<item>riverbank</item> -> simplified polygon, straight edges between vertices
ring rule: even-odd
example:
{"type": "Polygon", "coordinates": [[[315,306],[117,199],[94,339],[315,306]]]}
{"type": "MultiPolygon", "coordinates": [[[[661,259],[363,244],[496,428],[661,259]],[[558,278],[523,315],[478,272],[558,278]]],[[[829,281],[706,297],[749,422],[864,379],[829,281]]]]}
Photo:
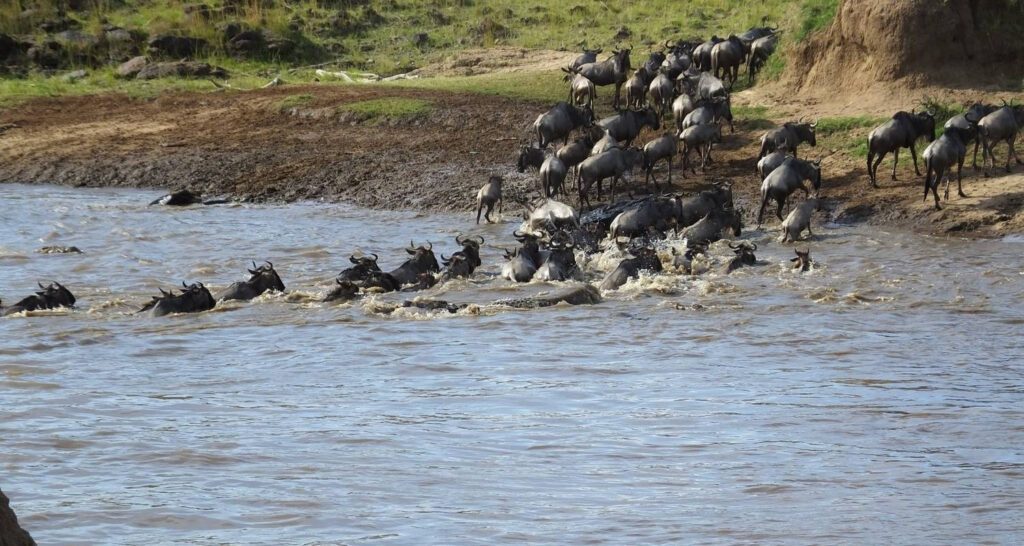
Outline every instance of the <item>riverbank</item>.
{"type": "MultiPolygon", "coordinates": [[[[121,94],[32,100],[0,112],[0,182],[178,189],[184,186],[208,194],[255,201],[291,201],[309,199],[343,201],[377,209],[470,212],[476,191],[492,174],[505,176],[507,208],[515,209],[515,202],[536,194],[536,174],[515,172],[517,151],[533,137],[528,127],[547,106],[545,102],[478,93],[384,85],[311,84],[283,86],[249,91],[225,90],[213,93],[168,92],[151,99],[133,99],[121,94]]],[[[823,196],[833,220],[900,226],[926,232],[989,236],[1024,231],[1024,177],[1019,172],[986,180],[968,166],[965,170],[967,199],[953,198],[938,213],[921,200],[921,185],[905,152],[897,183],[880,176],[881,189],[871,190],[857,146],[875,119],[822,117],[830,128],[803,157],[824,158],[823,196]]],[[[758,139],[764,130],[790,118],[786,108],[742,106],[756,101],[750,91],[737,97],[735,134],[727,134],[708,173],[683,180],[675,170],[676,191],[694,191],[711,181],[731,179],[751,224],[757,209],[759,182],[754,173],[758,139]]],[[[603,101],[598,104],[598,116],[611,113],[603,101]]],[[[634,187],[642,188],[642,173],[634,173],[634,187]]],[[[649,140],[656,133],[645,132],[638,142],[649,140]]],[[[888,159],[879,170],[892,169],[888,159]]]]}

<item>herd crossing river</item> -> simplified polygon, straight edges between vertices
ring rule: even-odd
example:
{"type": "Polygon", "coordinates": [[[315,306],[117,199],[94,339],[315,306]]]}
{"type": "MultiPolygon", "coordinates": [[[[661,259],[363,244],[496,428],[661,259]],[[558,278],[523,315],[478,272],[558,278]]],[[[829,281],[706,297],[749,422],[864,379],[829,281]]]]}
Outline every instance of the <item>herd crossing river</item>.
{"type": "MultiPolygon", "coordinates": [[[[746,231],[742,238],[759,244],[756,265],[730,273],[640,275],[595,305],[516,310],[481,303],[552,292],[564,283],[514,284],[499,278],[503,248],[512,248],[515,219],[475,227],[472,216],[372,211],[339,204],[224,205],[176,209],[146,206],[156,191],[0,185],[0,297],[11,302],[51,278],[68,286],[79,299],[76,308],[0,318],[0,429],[3,490],[14,500],[21,522],[41,544],[304,544],[327,540],[346,544],[691,543],[1017,543],[1024,532],[1024,388],[1020,382],[1024,350],[1024,237],[980,240],[929,237],[872,226],[815,225],[810,272],[792,270],[793,245],[777,244],[778,230],[746,231]],[[393,308],[410,294],[379,294],[341,305],[320,302],[353,250],[378,253],[384,270],[398,265],[411,238],[449,254],[459,233],[483,236],[482,266],[471,279],[454,280],[421,295],[469,305],[456,313],[393,308]],[[156,318],[134,314],[159,288],[199,279],[216,291],[243,277],[252,260],[271,260],[288,289],[196,314],[156,318]],[[35,253],[47,245],[78,246],[82,254],[35,253]]],[[[625,255],[613,249],[584,260],[588,281],[595,283],[625,255]]],[[[733,256],[724,241],[711,246],[712,267],[733,256]]]]}

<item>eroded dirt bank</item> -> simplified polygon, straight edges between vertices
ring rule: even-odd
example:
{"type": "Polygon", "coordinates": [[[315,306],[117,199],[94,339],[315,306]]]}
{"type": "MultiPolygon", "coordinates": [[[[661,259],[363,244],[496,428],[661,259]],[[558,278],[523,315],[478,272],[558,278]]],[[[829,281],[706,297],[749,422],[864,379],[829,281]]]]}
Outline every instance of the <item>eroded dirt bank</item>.
{"type": "MultiPolygon", "coordinates": [[[[517,199],[536,193],[535,173],[515,173],[517,150],[531,135],[528,127],[546,105],[489,96],[371,86],[323,86],[290,86],[249,92],[167,95],[147,102],[118,96],[84,97],[38,100],[0,113],[0,177],[3,182],[52,183],[81,186],[188,187],[209,194],[256,200],[330,199],[376,208],[469,212],[476,191],[492,173],[506,176],[507,211],[517,199]],[[386,96],[411,97],[431,102],[432,110],[422,116],[400,119],[363,119],[338,110],[342,105],[386,96]],[[308,94],[299,107],[282,108],[283,99],[308,94]]],[[[965,171],[967,199],[954,197],[940,213],[921,200],[923,182],[915,176],[907,153],[903,154],[897,183],[880,176],[881,190],[870,189],[862,159],[820,148],[807,150],[805,157],[825,157],[823,196],[834,220],[899,225],[927,232],[990,235],[1024,231],[1024,176],[996,170],[997,178],[986,179],[968,167],[965,171]]],[[[706,176],[691,176],[683,182],[676,169],[675,191],[691,191],[712,180],[731,179],[751,222],[758,203],[758,181],[754,173],[758,138],[770,121],[737,119],[736,134],[727,133],[706,176]]],[[[635,188],[642,188],[643,175],[639,171],[633,176],[635,188]]],[[[637,142],[643,143],[655,135],[648,130],[637,142]]],[[[887,159],[879,174],[891,168],[887,159]]],[[[1005,146],[997,157],[1005,159],[1005,146]]]]}

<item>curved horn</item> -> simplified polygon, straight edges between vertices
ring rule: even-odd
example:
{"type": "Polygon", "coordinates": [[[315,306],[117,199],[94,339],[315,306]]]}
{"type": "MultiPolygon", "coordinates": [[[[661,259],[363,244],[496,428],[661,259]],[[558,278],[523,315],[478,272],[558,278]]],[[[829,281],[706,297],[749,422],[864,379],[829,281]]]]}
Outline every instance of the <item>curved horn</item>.
{"type": "Polygon", "coordinates": [[[484,239],[482,236],[478,235],[473,237],[479,240],[479,245],[483,245],[485,240],[484,239]]]}
{"type": "Polygon", "coordinates": [[[186,281],[182,281],[182,286],[186,288],[187,289],[188,287],[185,282],[186,281]]]}
{"type": "Polygon", "coordinates": [[[513,237],[517,239],[525,238],[526,236],[527,235],[523,233],[518,230],[514,230],[513,233],[513,237]]]}
{"type": "Polygon", "coordinates": [[[373,253],[369,254],[372,256],[373,256],[373,260],[375,263],[377,262],[379,258],[377,254],[373,253]]]}
{"type": "Polygon", "coordinates": [[[457,244],[459,245],[463,245],[465,244],[465,240],[461,234],[458,234],[455,239],[457,244]]]}
{"type": "Polygon", "coordinates": [[[40,283],[42,282],[37,281],[37,285],[38,285],[40,289],[45,290],[46,288],[40,283]]]}
{"type": "Polygon", "coordinates": [[[815,128],[816,127],[818,123],[818,119],[814,119],[816,120],[814,122],[809,124],[811,128],[815,128]]]}
{"type": "Polygon", "coordinates": [[[442,261],[446,262],[450,261],[451,258],[447,257],[442,253],[441,254],[442,261]]]}
{"type": "Polygon", "coordinates": [[[756,243],[751,243],[752,247],[751,251],[756,251],[758,247],[756,243]]]}
{"type": "Polygon", "coordinates": [[[352,254],[350,256],[350,262],[354,264],[358,264],[359,262],[359,260],[354,256],[356,255],[352,254]]]}
{"type": "Polygon", "coordinates": [[[252,260],[252,264],[254,269],[258,269],[258,266],[256,265],[254,260],[252,260]]]}
{"type": "Polygon", "coordinates": [[[427,243],[427,245],[428,245],[426,249],[429,251],[432,251],[432,244],[429,240],[427,243]]]}
{"type": "Polygon", "coordinates": [[[734,250],[739,249],[740,247],[740,245],[735,245],[731,243],[728,243],[728,247],[734,250]]]}
{"type": "Polygon", "coordinates": [[[411,240],[410,239],[410,244],[409,249],[411,250],[415,250],[416,248],[413,241],[411,240]]]}

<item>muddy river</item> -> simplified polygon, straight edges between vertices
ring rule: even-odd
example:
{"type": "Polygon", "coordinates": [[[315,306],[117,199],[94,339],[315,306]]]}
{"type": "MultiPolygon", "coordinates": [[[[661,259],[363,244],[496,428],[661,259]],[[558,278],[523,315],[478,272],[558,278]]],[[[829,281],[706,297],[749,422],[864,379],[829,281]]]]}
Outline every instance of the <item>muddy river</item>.
{"type": "MultiPolygon", "coordinates": [[[[405,296],[378,296],[351,305],[318,303],[354,249],[377,252],[385,269],[398,265],[411,238],[449,254],[459,231],[485,236],[483,272],[426,294],[463,304],[559,289],[542,283],[518,288],[498,278],[502,247],[510,246],[514,222],[476,228],[469,213],[459,216],[369,211],[338,204],[240,205],[171,209],[145,206],[160,194],[151,191],[0,185],[0,297],[8,305],[31,293],[36,281],[60,280],[78,296],[78,309],[0,318],[0,485],[39,544],[422,544],[887,543],[1014,544],[1024,535],[1024,238],[984,241],[932,238],[869,227],[821,226],[810,245],[816,268],[803,274],[788,269],[794,248],[775,243],[776,231],[743,234],[759,244],[760,265],[727,276],[712,272],[730,252],[713,246],[711,272],[696,277],[668,274],[635,279],[597,305],[523,311],[480,304],[456,313],[388,310],[405,296]],[[243,278],[252,259],[273,261],[289,291],[205,313],[157,318],[132,314],[160,289],[198,280],[216,289],[243,278]],[[38,254],[44,245],[77,245],[84,254],[38,254]]],[[[586,265],[597,282],[620,255],[612,250],[586,265]]]]}

